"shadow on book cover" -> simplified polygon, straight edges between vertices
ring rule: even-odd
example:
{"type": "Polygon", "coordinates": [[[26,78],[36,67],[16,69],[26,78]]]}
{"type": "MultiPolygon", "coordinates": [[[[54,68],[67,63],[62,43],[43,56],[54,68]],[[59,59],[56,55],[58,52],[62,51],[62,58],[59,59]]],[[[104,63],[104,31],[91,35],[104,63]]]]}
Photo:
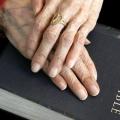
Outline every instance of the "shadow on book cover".
{"type": "Polygon", "coordinates": [[[30,70],[30,61],[27,60],[19,54],[16,49],[9,44],[6,48],[2,55],[0,59],[0,88],[4,89],[10,92],[32,101],[41,105],[45,106],[72,118],[80,120],[120,120],[120,53],[119,55],[120,47],[120,39],[111,34],[114,32],[109,32],[102,27],[96,27],[96,29],[91,34],[89,37],[93,44],[88,47],[87,48],[89,52],[97,67],[98,73],[98,81],[100,85],[101,90],[100,94],[96,97],[90,97],[85,101],[83,102],[77,99],[68,89],[62,92],[58,89],[57,89],[46,75],[42,72],[41,72],[37,74],[33,74],[30,70]]]}

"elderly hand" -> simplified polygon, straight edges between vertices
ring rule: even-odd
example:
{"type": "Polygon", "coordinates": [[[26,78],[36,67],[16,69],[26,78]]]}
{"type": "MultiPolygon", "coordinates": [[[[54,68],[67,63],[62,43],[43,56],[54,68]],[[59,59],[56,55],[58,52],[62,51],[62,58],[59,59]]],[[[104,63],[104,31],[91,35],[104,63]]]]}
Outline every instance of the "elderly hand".
{"type": "MultiPolygon", "coordinates": [[[[89,93],[91,96],[95,96],[99,94],[100,89],[96,80],[97,80],[97,74],[95,66],[87,51],[85,47],[83,47],[82,50],[81,54],[78,59],[73,68],[72,69],[68,68],[65,64],[63,67],[61,72],[54,78],[52,78],[53,83],[54,83],[62,90],[64,90],[66,87],[66,85],[67,84],[68,86],[75,95],[81,100],[85,100],[88,96],[89,93]],[[64,83],[64,81],[66,82],[66,84],[64,83]]],[[[54,54],[50,54],[49,59],[45,64],[44,69],[44,70],[47,74],[48,68],[49,70],[48,64],[49,66],[49,61],[52,59],[53,55],[54,54]]]]}
{"type": "MultiPolygon", "coordinates": [[[[100,90],[96,80],[97,78],[97,74],[95,66],[88,53],[85,47],[83,46],[81,49],[81,53],[78,58],[75,64],[72,69],[68,68],[65,64],[63,67],[61,71],[56,77],[52,78],[51,79],[56,86],[58,86],[61,90],[65,90],[67,87],[67,85],[80,100],[84,100],[88,97],[88,93],[89,94],[93,96],[99,95],[98,94],[100,90]]],[[[5,31],[10,41],[21,53],[23,55],[28,58],[28,55],[29,56],[26,51],[26,44],[27,39],[26,39],[29,34],[32,27],[34,21],[33,12],[32,12],[30,0],[25,0],[21,1],[15,0],[13,1],[7,1],[3,12],[3,22],[6,31],[5,31]],[[23,15],[24,12],[24,17],[23,15]]],[[[46,63],[43,67],[43,69],[48,76],[48,71],[49,67],[48,66],[54,56],[54,52],[52,51],[49,55],[48,60],[47,58],[46,63]]],[[[33,59],[31,58],[29,58],[29,59],[33,59]]]]}
{"type": "Polygon", "coordinates": [[[44,66],[45,62],[46,61],[49,54],[57,42],[57,47],[56,47],[54,55],[49,65],[49,68],[48,73],[50,77],[55,77],[61,70],[64,63],[65,62],[68,67],[72,68],[76,62],[78,58],[81,51],[82,46],[84,46],[85,40],[89,32],[94,28],[99,15],[103,0],[33,0],[33,4],[35,12],[37,15],[33,29],[28,40],[27,47],[27,51],[30,57],[31,56],[33,55],[32,62],[32,70],[33,72],[37,72],[44,66]],[[38,11],[41,10],[40,12],[38,11]],[[55,15],[54,17],[52,16],[55,15]],[[52,20],[50,19],[53,18],[52,20]],[[32,54],[35,53],[34,55],[32,54]]]}

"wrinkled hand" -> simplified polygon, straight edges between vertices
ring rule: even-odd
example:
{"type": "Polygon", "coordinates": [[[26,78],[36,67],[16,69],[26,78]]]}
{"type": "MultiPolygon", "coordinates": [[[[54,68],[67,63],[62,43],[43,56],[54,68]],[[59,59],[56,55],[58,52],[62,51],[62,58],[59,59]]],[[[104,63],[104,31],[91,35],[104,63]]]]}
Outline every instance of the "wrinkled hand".
{"type": "MultiPolygon", "coordinates": [[[[63,90],[67,88],[67,85],[80,100],[84,100],[88,97],[88,93],[89,94],[93,96],[99,95],[98,94],[100,90],[96,80],[97,78],[97,74],[95,66],[88,53],[85,47],[82,47],[81,49],[81,53],[73,68],[71,69],[64,65],[61,72],[55,78],[51,78],[51,79],[55,85],[59,87],[62,91],[63,90]]],[[[10,41],[21,53],[23,55],[27,58],[29,56],[26,51],[26,39],[30,32],[32,28],[34,20],[33,13],[30,6],[31,6],[30,1],[31,0],[24,0],[25,3],[24,4],[17,0],[16,1],[14,4],[15,0],[12,3],[12,1],[7,2],[4,11],[3,16],[4,26],[6,31],[5,31],[10,41]],[[24,12],[24,17],[23,15],[24,12]]],[[[47,75],[49,67],[48,66],[52,59],[54,55],[54,52],[51,52],[43,68],[43,69],[47,75]]],[[[31,59],[33,58],[28,58],[31,59]]]]}
{"type": "MultiPolygon", "coordinates": [[[[87,51],[85,47],[83,47],[82,50],[81,54],[78,59],[73,68],[71,69],[64,65],[62,69],[62,70],[59,75],[57,75],[54,79],[52,78],[53,83],[57,84],[55,85],[57,86],[62,90],[64,90],[66,87],[67,84],[69,87],[76,96],[81,100],[85,100],[88,96],[89,93],[90,95],[94,96],[98,95],[100,90],[98,84],[96,80],[97,80],[97,74],[95,66],[87,51]],[[65,81],[66,83],[63,82],[65,81]]],[[[49,62],[52,59],[53,55],[52,53],[49,57],[49,61],[46,62],[44,67],[44,71],[47,73],[49,66],[48,68],[49,62]]]]}
{"type": "Polygon", "coordinates": [[[57,46],[53,57],[49,65],[49,68],[48,73],[50,77],[54,77],[60,72],[65,61],[66,61],[66,65],[71,68],[73,67],[77,60],[81,51],[82,46],[84,46],[85,42],[85,40],[90,31],[94,28],[99,15],[103,0],[51,0],[33,0],[34,5],[33,3],[34,10],[37,15],[33,29],[28,40],[27,49],[29,56],[33,55],[32,62],[32,71],[34,72],[38,72],[43,66],[49,54],[57,42],[57,46]],[[51,24],[51,19],[55,13],[56,14],[60,13],[63,18],[65,22],[65,26],[62,24],[51,24]],[[41,12],[38,11],[41,10],[41,12]],[[35,55],[32,54],[35,53],[35,55]]]}

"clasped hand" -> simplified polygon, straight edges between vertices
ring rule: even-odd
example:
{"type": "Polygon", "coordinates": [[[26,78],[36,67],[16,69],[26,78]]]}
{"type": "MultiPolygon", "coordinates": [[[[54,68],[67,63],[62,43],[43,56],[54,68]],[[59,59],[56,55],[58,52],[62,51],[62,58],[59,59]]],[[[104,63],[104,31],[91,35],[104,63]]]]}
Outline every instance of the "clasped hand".
{"type": "Polygon", "coordinates": [[[15,18],[14,22],[17,21],[15,25],[17,25],[20,27],[11,26],[11,21],[8,21],[6,11],[4,14],[4,24],[6,29],[7,35],[12,37],[11,42],[25,57],[31,59],[31,67],[33,72],[37,72],[42,68],[46,74],[50,77],[54,84],[60,88],[61,90],[65,90],[68,86],[73,92],[80,100],[85,100],[89,94],[93,96],[97,96],[100,90],[97,81],[97,72],[94,64],[88,53],[87,49],[84,46],[90,44],[90,42],[87,38],[88,34],[92,31],[96,24],[101,8],[103,0],[32,0],[32,4],[34,12],[34,17],[29,8],[31,5],[30,0],[19,1],[15,0],[6,2],[6,6],[5,10],[9,11],[12,16],[12,20],[15,18]],[[16,1],[17,8],[14,8],[14,1],[16,1]],[[22,35],[20,31],[24,32],[24,36],[22,35]],[[32,21],[33,21],[30,25],[26,25],[32,21]],[[62,24],[61,22],[62,19],[62,24]]]}

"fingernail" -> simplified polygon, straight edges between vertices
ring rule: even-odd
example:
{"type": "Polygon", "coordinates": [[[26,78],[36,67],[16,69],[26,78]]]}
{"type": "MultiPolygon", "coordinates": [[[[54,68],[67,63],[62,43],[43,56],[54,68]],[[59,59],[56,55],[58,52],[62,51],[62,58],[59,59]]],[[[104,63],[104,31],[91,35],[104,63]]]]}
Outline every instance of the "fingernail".
{"type": "Polygon", "coordinates": [[[58,73],[58,69],[56,68],[52,68],[49,73],[49,76],[52,77],[56,77],[56,76],[58,73]]]}
{"type": "Polygon", "coordinates": [[[86,41],[87,46],[88,45],[91,44],[91,40],[90,42],[87,38],[86,41]]]}
{"type": "Polygon", "coordinates": [[[90,92],[92,96],[97,96],[98,95],[100,91],[99,88],[98,88],[94,85],[93,84],[90,88],[90,92]]]}
{"type": "Polygon", "coordinates": [[[31,72],[37,73],[41,68],[40,64],[36,63],[35,62],[32,66],[31,70],[33,71],[31,72]]]}
{"type": "Polygon", "coordinates": [[[81,100],[86,100],[88,96],[88,94],[83,90],[79,90],[77,94],[78,98],[81,100]]]}
{"type": "Polygon", "coordinates": [[[67,85],[61,82],[59,85],[60,90],[62,90],[62,91],[66,89],[67,86],[65,86],[67,85]]]}
{"type": "Polygon", "coordinates": [[[74,61],[73,60],[69,60],[67,64],[68,67],[71,68],[74,66],[74,61]]]}

